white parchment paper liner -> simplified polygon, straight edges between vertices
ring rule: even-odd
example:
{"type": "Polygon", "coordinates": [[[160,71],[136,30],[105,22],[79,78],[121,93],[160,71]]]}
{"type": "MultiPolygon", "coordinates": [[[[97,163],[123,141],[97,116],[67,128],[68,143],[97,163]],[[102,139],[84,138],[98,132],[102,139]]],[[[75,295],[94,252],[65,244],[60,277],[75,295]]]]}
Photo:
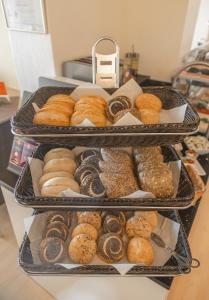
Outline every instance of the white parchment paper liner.
{"type": "MultiPolygon", "coordinates": [[[[39,256],[39,246],[42,239],[42,234],[46,226],[46,222],[48,215],[52,212],[48,212],[40,213],[40,214],[25,218],[24,220],[25,230],[27,234],[30,241],[30,247],[33,259],[33,264],[41,264],[39,256]]],[[[153,231],[161,236],[161,237],[170,248],[175,250],[178,238],[180,228],[180,224],[168,218],[163,217],[162,215],[158,214],[158,227],[153,231]]],[[[92,261],[89,265],[112,265],[121,275],[125,275],[131,268],[138,264],[130,264],[127,260],[126,256],[118,263],[112,264],[108,264],[103,261],[96,255],[92,261]]],[[[170,252],[167,250],[159,247],[151,241],[153,247],[154,253],[154,260],[152,266],[162,266],[168,261],[171,256],[170,252]]],[[[66,257],[62,263],[58,263],[55,265],[61,265],[68,269],[72,269],[83,265],[79,264],[75,264],[71,261],[69,257],[66,257]]],[[[71,234],[72,230],[76,225],[76,218],[74,215],[68,238],[66,242],[66,247],[68,246],[71,239],[71,234]]],[[[125,234],[123,238],[125,244],[127,244],[127,238],[125,234]]],[[[138,265],[143,265],[142,263],[138,265]]]]}
{"type": "MultiPolygon", "coordinates": [[[[113,98],[117,96],[123,95],[128,97],[131,101],[132,107],[134,107],[135,100],[137,96],[143,93],[142,89],[134,79],[131,79],[118,89],[111,95],[101,87],[91,84],[79,86],[72,91],[71,95],[77,102],[81,96],[89,95],[96,96],[100,96],[105,99],[107,103],[113,98]]],[[[184,121],[187,104],[180,106],[167,110],[162,109],[160,113],[160,123],[181,123],[184,121]]],[[[143,123],[131,114],[127,113],[117,122],[112,126],[142,125],[143,123]]],[[[82,127],[86,127],[90,126],[95,127],[95,126],[89,119],[85,119],[84,121],[76,126],[82,127]]],[[[35,111],[38,111],[38,106],[36,104],[35,111]]]]}
{"type": "MultiPolygon", "coordinates": [[[[43,173],[43,161],[40,160],[35,158],[28,158],[32,178],[32,182],[35,196],[40,196],[39,181],[39,180],[43,173]]],[[[178,188],[179,184],[181,169],[181,160],[170,162],[169,161],[169,166],[172,172],[173,181],[174,189],[174,193],[172,197],[170,198],[175,198],[178,192],[178,188]]],[[[129,195],[120,198],[155,198],[155,197],[152,193],[145,191],[143,191],[139,189],[139,190],[129,195]]],[[[65,197],[85,197],[90,198],[90,196],[88,196],[75,192],[70,189],[67,189],[60,194],[60,196],[65,197]]],[[[87,147],[75,147],[73,150],[76,156],[87,149],[91,149],[87,147]]],[[[132,153],[132,148],[130,147],[122,147],[124,148],[119,148],[117,149],[122,149],[128,152],[128,153],[132,153]]],[[[90,148],[93,149],[97,149],[95,148],[90,148]]]]}

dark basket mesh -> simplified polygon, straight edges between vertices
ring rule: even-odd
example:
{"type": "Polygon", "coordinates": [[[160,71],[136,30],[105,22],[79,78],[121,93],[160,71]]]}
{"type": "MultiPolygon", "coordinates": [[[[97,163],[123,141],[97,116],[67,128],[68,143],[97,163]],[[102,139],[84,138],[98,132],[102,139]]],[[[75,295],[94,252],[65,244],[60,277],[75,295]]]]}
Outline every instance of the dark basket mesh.
{"type": "MultiPolygon", "coordinates": [[[[66,267],[56,265],[40,264],[35,265],[33,262],[33,259],[30,248],[30,241],[26,233],[25,235],[19,252],[19,263],[22,268],[26,272],[31,275],[58,274],[63,275],[112,275],[121,276],[115,268],[110,265],[85,265],[70,270],[65,268],[66,267]]],[[[168,260],[164,266],[135,266],[125,275],[127,276],[176,276],[182,274],[188,274],[191,270],[192,259],[189,247],[184,229],[177,211],[164,211],[160,213],[164,216],[170,218],[176,222],[180,223],[180,229],[177,243],[176,248],[176,252],[185,257],[188,263],[180,266],[177,263],[177,262],[173,256],[168,260]]]]}
{"type": "Polygon", "coordinates": [[[148,145],[153,145],[157,144],[162,145],[178,143],[183,140],[185,134],[193,132],[198,128],[199,122],[199,118],[185,98],[182,94],[171,88],[167,87],[147,87],[143,89],[146,92],[152,93],[160,97],[162,101],[164,109],[170,109],[188,103],[184,123],[171,123],[152,125],[118,126],[119,127],[109,126],[103,128],[91,127],[84,127],[68,126],[70,127],[56,126],[33,125],[34,110],[32,104],[34,102],[40,107],[42,107],[49,97],[58,93],[70,94],[73,90],[73,88],[54,87],[42,87],[36,91],[26,103],[17,112],[12,121],[12,126],[13,132],[22,136],[27,135],[33,135],[34,140],[41,143],[61,143],[66,142],[66,139],[70,140],[71,145],[84,145],[88,146],[96,144],[98,146],[124,145],[132,146],[141,144],[148,145]],[[65,134],[69,135],[71,136],[65,136],[65,134]],[[57,136],[52,136],[56,134],[57,136]]]}
{"type": "MultiPolygon", "coordinates": [[[[122,210],[133,209],[149,209],[153,208],[163,209],[176,208],[183,209],[190,205],[194,196],[194,189],[187,172],[182,163],[178,192],[175,198],[172,199],[168,198],[104,198],[94,198],[71,197],[73,198],[65,197],[36,197],[33,190],[32,181],[29,165],[27,163],[24,168],[15,187],[15,196],[17,201],[23,206],[40,208],[59,207],[64,207],[84,209],[92,208],[97,209],[111,207],[111,209],[118,209],[122,210]]],[[[172,146],[165,146],[161,148],[166,162],[179,160],[180,159],[172,146]]],[[[57,144],[58,145],[43,145],[39,146],[33,156],[34,158],[38,158],[42,160],[44,156],[49,150],[61,146],[57,144]]],[[[65,147],[72,148],[68,146],[64,145],[65,147]]]]}

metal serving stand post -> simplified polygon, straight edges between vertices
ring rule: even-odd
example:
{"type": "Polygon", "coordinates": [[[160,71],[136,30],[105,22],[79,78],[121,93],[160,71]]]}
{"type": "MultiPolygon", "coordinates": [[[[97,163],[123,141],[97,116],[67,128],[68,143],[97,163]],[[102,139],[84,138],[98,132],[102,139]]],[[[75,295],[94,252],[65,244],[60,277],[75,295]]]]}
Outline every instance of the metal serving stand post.
{"type": "Polygon", "coordinates": [[[118,88],[119,86],[119,60],[120,62],[119,55],[119,47],[115,40],[109,37],[104,36],[98,39],[95,43],[92,48],[92,58],[93,84],[95,84],[102,87],[103,88],[118,88]],[[96,52],[96,46],[103,41],[109,41],[114,44],[115,48],[115,52],[111,54],[100,54],[96,52]]]}

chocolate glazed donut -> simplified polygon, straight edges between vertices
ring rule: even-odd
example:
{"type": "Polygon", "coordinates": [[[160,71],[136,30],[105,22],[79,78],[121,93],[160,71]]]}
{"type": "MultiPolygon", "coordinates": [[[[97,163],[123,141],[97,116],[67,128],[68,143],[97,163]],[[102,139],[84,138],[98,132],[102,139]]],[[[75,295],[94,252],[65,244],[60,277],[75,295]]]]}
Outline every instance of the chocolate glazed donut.
{"type": "Polygon", "coordinates": [[[65,224],[69,227],[70,227],[71,223],[72,215],[71,217],[71,213],[70,211],[64,212],[66,211],[62,212],[60,211],[56,211],[52,213],[48,216],[47,221],[47,223],[52,223],[57,221],[61,222],[65,224]]]}
{"type": "Polygon", "coordinates": [[[101,153],[97,150],[91,149],[87,149],[89,150],[86,150],[79,154],[77,158],[77,161],[79,165],[87,158],[90,157],[97,157],[101,159],[101,153]]]}
{"type": "Polygon", "coordinates": [[[114,234],[122,235],[123,233],[123,226],[119,218],[119,217],[112,215],[107,215],[104,220],[103,225],[103,229],[105,233],[116,233],[114,234]]]}
{"type": "Polygon", "coordinates": [[[65,241],[67,239],[68,233],[68,227],[63,223],[59,221],[55,221],[50,223],[49,223],[45,229],[44,234],[43,232],[43,237],[46,238],[50,237],[59,238],[65,241]]]}
{"type": "Polygon", "coordinates": [[[98,256],[103,260],[108,263],[112,263],[120,261],[124,255],[124,245],[122,240],[119,235],[110,233],[108,233],[101,236],[98,242],[98,256]]]}
{"type": "Polygon", "coordinates": [[[48,263],[50,264],[63,261],[64,255],[64,243],[62,239],[56,238],[48,237],[50,238],[46,238],[40,242],[40,250],[39,254],[40,260],[44,263],[48,263]]]}

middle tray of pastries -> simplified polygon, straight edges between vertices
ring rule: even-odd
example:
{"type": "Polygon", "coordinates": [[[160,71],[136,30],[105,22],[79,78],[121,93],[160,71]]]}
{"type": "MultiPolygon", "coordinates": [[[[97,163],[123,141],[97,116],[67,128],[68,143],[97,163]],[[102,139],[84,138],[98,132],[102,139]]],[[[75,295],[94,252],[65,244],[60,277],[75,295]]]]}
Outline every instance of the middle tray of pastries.
{"type": "Polygon", "coordinates": [[[38,213],[24,220],[26,231],[25,237],[20,252],[20,264],[27,273],[34,274],[50,273],[65,274],[104,274],[133,275],[156,274],[175,275],[180,273],[184,273],[190,270],[192,260],[188,244],[177,212],[137,211],[74,211],[61,210],[57,211],[50,211],[38,213]],[[178,255],[184,258],[184,263],[178,261],[178,255]]]}
{"type": "Polygon", "coordinates": [[[25,167],[23,172],[15,188],[15,197],[20,204],[27,206],[43,208],[55,207],[84,208],[110,208],[117,209],[158,208],[168,209],[171,208],[184,208],[190,205],[194,194],[194,190],[185,168],[172,146],[157,147],[95,148],[77,147],[73,148],[63,145],[40,145],[25,167]]]}

